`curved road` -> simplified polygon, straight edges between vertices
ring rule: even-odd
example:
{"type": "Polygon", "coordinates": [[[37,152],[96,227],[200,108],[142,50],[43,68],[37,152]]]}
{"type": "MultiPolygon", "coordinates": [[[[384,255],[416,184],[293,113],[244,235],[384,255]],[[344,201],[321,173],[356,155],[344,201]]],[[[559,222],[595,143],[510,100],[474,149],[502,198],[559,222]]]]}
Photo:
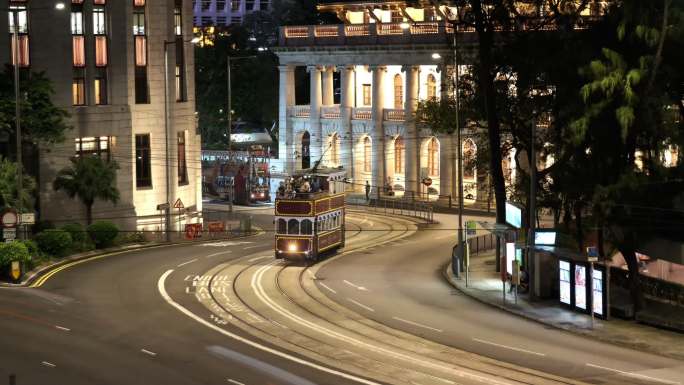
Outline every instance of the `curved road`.
{"type": "MultiPolygon", "coordinates": [[[[11,373],[17,373],[17,385],[57,383],[64,384],[356,384],[360,383],[451,384],[572,383],[579,380],[594,383],[683,384],[684,363],[605,344],[553,330],[492,309],[457,294],[443,281],[440,271],[453,243],[446,227],[453,227],[448,217],[439,218],[444,224],[419,229],[410,221],[351,212],[348,216],[348,244],[344,254],[309,268],[272,259],[272,233],[235,241],[156,248],[122,254],[84,263],[58,273],[38,289],[0,289],[0,384],[11,373]]],[[[254,216],[266,228],[272,227],[270,215],[254,216]]]]}

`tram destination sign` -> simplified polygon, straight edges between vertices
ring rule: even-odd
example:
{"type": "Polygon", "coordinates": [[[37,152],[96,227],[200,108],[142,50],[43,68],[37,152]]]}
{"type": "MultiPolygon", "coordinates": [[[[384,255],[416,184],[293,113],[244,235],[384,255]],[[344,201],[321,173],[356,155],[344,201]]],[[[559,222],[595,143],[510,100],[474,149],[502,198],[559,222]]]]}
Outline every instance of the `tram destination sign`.
{"type": "Polygon", "coordinates": [[[312,214],[312,203],[314,203],[310,201],[280,200],[276,202],[276,215],[297,215],[304,216],[312,214]]]}

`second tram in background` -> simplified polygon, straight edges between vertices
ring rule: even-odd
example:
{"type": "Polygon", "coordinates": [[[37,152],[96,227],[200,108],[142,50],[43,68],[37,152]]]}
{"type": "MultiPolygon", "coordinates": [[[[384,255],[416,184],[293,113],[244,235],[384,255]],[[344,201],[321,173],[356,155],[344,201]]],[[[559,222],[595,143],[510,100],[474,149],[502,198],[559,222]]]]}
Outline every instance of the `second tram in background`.
{"type": "Polygon", "coordinates": [[[338,170],[318,170],[314,172],[298,174],[290,177],[287,184],[294,188],[283,193],[279,193],[275,201],[275,257],[291,260],[318,260],[321,254],[344,246],[345,240],[345,202],[344,185],[345,173],[338,170]],[[305,182],[309,188],[300,189],[305,182]]]}

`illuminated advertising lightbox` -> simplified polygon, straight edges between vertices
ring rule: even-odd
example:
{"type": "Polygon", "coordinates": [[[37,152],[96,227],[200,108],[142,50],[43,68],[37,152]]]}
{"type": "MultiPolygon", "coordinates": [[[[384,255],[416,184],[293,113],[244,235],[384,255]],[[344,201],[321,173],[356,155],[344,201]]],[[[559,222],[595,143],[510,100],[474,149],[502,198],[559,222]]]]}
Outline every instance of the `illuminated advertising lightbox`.
{"type": "Polygon", "coordinates": [[[510,203],[506,201],[505,208],[505,212],[506,222],[510,225],[516,228],[520,228],[522,224],[522,213],[521,209],[510,203]]]}
{"type": "Polygon", "coordinates": [[[586,267],[582,265],[575,265],[574,273],[575,295],[575,307],[585,310],[587,309],[587,296],[586,267]]]}
{"type": "Polygon", "coordinates": [[[538,231],[539,232],[535,232],[535,244],[538,245],[546,245],[551,246],[555,245],[556,239],[556,232],[552,232],[538,231]]]}
{"type": "Polygon", "coordinates": [[[592,298],[593,302],[593,309],[594,313],[600,316],[603,316],[603,271],[599,270],[593,270],[593,288],[592,292],[593,294],[592,298]]]}
{"type": "Polygon", "coordinates": [[[506,265],[507,273],[512,275],[513,269],[513,261],[516,257],[515,252],[515,243],[510,242],[512,243],[506,243],[506,265]]]}
{"type": "Polygon", "coordinates": [[[559,263],[559,271],[560,301],[565,304],[571,305],[571,281],[570,262],[560,260],[559,263]]]}

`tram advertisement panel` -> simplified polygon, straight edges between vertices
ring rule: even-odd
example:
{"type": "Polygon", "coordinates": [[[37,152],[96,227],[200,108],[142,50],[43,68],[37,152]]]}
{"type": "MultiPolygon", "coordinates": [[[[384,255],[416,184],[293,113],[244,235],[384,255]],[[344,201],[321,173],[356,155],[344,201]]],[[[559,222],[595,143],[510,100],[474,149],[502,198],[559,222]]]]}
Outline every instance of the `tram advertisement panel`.
{"type": "Polygon", "coordinates": [[[342,234],[341,230],[335,230],[328,233],[321,234],[318,239],[318,252],[324,251],[329,248],[340,243],[341,241],[341,234],[342,234]]]}
{"type": "Polygon", "coordinates": [[[312,202],[306,201],[278,200],[280,201],[276,201],[276,215],[310,215],[312,211],[312,202]]]}

